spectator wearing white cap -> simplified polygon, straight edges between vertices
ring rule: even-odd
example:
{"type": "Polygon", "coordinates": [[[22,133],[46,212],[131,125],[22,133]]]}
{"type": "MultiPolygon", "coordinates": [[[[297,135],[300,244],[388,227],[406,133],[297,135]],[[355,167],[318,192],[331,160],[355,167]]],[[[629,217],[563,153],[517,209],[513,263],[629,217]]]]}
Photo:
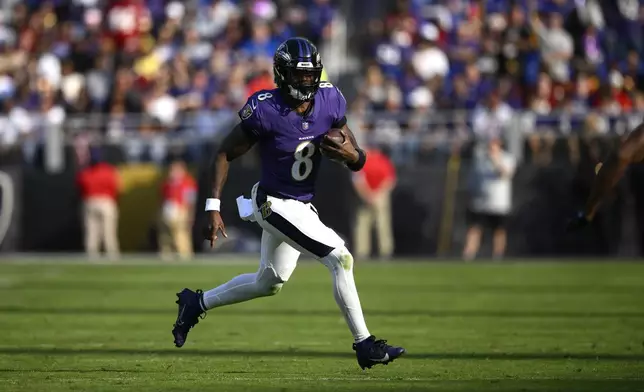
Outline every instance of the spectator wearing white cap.
{"type": "Polygon", "coordinates": [[[56,90],[58,89],[62,78],[62,68],[59,59],[51,53],[44,52],[38,60],[37,65],[37,74],[39,77],[41,82],[46,82],[49,88],[56,90]]]}
{"type": "Polygon", "coordinates": [[[413,55],[411,60],[414,68],[418,75],[424,80],[429,80],[435,77],[445,77],[450,70],[448,57],[436,44],[439,37],[439,29],[433,24],[429,23],[424,25],[419,29],[419,33],[421,40],[416,51],[413,55]]]}

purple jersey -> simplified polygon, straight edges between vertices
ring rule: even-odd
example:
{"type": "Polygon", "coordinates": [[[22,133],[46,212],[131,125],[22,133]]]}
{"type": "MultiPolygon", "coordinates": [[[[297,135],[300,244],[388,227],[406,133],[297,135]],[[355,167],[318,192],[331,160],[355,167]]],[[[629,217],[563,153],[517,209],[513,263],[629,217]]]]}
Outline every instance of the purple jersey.
{"type": "Polygon", "coordinates": [[[314,187],[321,159],[319,145],[323,135],[333,128],[341,128],[345,123],[346,100],[338,88],[327,82],[321,82],[313,102],[313,108],[304,117],[287,105],[278,89],[260,91],[252,95],[245,106],[239,112],[242,129],[251,137],[255,139],[259,145],[262,164],[262,171],[260,185],[268,193],[275,196],[309,202],[314,197],[314,187]]]}

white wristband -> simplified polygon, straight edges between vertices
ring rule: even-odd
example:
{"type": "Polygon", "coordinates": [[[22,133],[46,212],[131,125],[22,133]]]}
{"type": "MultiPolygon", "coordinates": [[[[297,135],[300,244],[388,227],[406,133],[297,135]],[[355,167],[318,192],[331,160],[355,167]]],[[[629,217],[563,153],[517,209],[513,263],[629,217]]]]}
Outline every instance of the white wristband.
{"type": "Polygon", "coordinates": [[[207,198],[206,200],[205,211],[220,211],[220,207],[221,203],[220,199],[212,198],[207,198]]]}

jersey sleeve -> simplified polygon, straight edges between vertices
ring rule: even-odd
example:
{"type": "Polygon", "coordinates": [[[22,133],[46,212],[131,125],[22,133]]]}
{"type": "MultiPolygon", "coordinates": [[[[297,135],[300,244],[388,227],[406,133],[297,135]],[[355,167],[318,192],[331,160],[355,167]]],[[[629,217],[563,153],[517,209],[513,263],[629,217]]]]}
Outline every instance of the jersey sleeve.
{"type": "Polygon", "coordinates": [[[333,86],[334,94],[334,109],[332,113],[333,117],[333,121],[332,128],[341,128],[347,123],[346,114],[346,109],[347,103],[345,98],[339,89],[340,88],[333,86]]]}
{"type": "Polygon", "coordinates": [[[260,138],[264,132],[264,127],[262,123],[261,113],[258,109],[258,98],[254,95],[249,98],[247,102],[238,113],[241,122],[240,123],[242,130],[253,140],[260,138]]]}

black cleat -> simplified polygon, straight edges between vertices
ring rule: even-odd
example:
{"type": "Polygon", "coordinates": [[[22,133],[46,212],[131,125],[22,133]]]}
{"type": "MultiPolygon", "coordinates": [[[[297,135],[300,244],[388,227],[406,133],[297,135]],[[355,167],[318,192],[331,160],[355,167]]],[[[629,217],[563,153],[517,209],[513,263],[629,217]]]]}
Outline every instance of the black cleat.
{"type": "Polygon", "coordinates": [[[386,340],[376,340],[375,336],[372,336],[361,342],[353,344],[353,349],[356,353],[359,366],[364,370],[366,368],[370,368],[377,364],[381,364],[386,365],[399,357],[405,353],[405,349],[401,347],[396,347],[388,345],[386,340]]]}
{"type": "Polygon", "coordinates": [[[189,330],[198,323],[200,318],[205,318],[205,311],[203,311],[201,305],[202,301],[203,291],[198,289],[196,292],[186,288],[179,293],[177,293],[178,315],[172,331],[174,338],[174,343],[176,347],[181,347],[185,344],[189,330]]]}

